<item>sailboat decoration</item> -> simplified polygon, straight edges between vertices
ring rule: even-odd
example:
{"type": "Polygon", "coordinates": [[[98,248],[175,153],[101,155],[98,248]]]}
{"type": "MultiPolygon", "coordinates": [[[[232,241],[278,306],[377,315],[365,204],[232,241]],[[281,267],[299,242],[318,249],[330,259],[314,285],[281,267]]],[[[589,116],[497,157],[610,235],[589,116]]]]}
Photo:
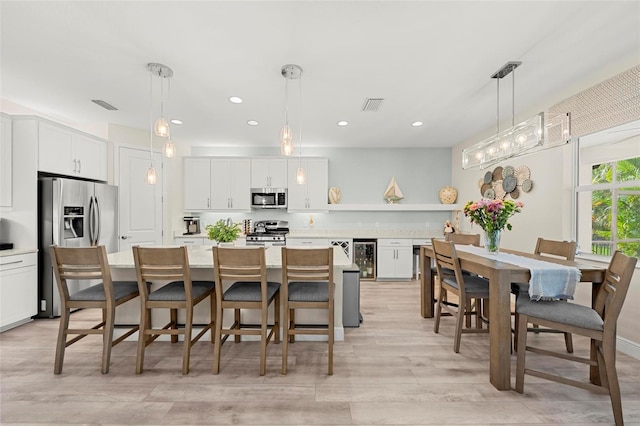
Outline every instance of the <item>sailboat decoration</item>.
{"type": "Polygon", "coordinates": [[[394,177],[392,177],[390,182],[385,191],[383,196],[386,201],[390,204],[395,204],[400,200],[404,198],[403,194],[394,177]]]}

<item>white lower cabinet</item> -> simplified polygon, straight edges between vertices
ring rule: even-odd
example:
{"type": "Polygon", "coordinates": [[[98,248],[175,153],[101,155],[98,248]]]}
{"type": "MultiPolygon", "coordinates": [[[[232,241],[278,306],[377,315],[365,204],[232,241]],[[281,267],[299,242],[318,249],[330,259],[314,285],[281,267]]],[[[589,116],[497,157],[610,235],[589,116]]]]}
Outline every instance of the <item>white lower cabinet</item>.
{"type": "Polygon", "coordinates": [[[413,275],[413,259],[412,255],[413,249],[413,239],[377,239],[377,279],[411,279],[413,275]]]}
{"type": "Polygon", "coordinates": [[[38,283],[37,270],[37,253],[22,254],[0,257],[0,332],[10,329],[31,320],[31,317],[37,314],[37,308],[38,292],[37,287],[38,283]]]}

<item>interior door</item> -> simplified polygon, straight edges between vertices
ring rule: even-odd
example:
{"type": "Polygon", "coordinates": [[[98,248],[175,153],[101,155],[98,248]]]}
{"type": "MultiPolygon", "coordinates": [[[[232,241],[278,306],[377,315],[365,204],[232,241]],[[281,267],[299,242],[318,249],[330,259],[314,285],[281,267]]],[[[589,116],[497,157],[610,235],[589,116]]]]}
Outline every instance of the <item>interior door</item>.
{"type": "Polygon", "coordinates": [[[133,245],[161,245],[163,240],[163,187],[162,156],[158,153],[153,153],[153,160],[157,173],[157,182],[154,186],[147,184],[144,179],[147,170],[150,164],[149,150],[137,148],[119,147],[118,157],[119,169],[119,216],[120,222],[119,247],[120,251],[130,250],[133,245]]]}

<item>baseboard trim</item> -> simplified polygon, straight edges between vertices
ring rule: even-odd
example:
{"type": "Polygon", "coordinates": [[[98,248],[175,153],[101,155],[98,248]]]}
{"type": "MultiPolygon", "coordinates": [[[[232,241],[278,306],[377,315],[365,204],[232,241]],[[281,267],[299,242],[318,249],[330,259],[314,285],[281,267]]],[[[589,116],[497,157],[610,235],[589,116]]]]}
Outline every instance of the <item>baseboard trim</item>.
{"type": "Polygon", "coordinates": [[[617,350],[623,353],[636,359],[640,360],[640,344],[621,337],[617,337],[617,350]]]}

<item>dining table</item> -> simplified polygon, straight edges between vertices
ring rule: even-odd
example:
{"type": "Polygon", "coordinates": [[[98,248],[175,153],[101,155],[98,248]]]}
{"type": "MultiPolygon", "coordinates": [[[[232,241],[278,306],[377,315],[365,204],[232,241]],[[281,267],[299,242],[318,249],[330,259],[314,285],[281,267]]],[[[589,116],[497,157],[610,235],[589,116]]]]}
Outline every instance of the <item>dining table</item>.
{"type": "MultiPolygon", "coordinates": [[[[510,374],[511,364],[511,282],[528,283],[532,275],[528,268],[500,261],[491,255],[483,256],[460,250],[456,250],[460,263],[461,269],[481,276],[489,280],[489,316],[490,382],[497,390],[511,390],[511,378],[510,374]]],[[[501,252],[510,253],[515,255],[578,268],[581,273],[580,282],[592,282],[592,304],[604,279],[606,266],[593,264],[580,260],[570,261],[558,258],[500,248],[501,252]]],[[[431,245],[420,246],[420,309],[422,317],[431,319],[434,315],[434,288],[431,267],[434,256],[434,252],[431,245]]],[[[590,371],[590,380],[595,383],[599,381],[598,368],[591,366],[590,371]]],[[[595,349],[591,344],[591,357],[595,360],[595,349]]]]}

